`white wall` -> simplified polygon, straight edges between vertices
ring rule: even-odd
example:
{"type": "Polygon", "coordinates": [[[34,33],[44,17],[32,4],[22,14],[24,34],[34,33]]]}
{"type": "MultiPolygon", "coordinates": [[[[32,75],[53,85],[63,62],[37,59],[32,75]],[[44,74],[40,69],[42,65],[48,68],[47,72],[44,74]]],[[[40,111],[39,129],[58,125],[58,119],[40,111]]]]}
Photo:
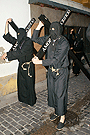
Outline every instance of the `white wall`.
{"type": "MultiPolygon", "coordinates": [[[[12,18],[15,23],[16,23],[19,28],[21,28],[19,27],[25,28],[26,24],[27,25],[31,18],[30,17],[30,7],[28,3],[28,0],[0,0],[0,47],[3,47],[5,49],[4,52],[10,51],[9,50],[11,47],[11,45],[7,42],[4,40],[2,36],[3,36],[5,27],[5,23],[8,18],[12,18]]],[[[13,61],[9,63],[0,63],[0,77],[1,77],[13,74],[17,72],[18,64],[17,60],[13,61]]],[[[10,27],[10,32],[12,35],[13,36],[17,37],[16,36],[16,32],[10,27]]],[[[0,51],[0,57],[2,54],[1,49],[0,51]]],[[[28,36],[30,36],[30,32],[28,32],[28,36]]]]}

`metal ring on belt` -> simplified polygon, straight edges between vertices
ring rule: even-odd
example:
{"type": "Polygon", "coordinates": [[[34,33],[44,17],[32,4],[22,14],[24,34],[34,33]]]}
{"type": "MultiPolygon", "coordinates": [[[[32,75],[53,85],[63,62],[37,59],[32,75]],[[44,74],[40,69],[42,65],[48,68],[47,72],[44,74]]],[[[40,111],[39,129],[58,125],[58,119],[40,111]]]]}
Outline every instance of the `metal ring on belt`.
{"type": "Polygon", "coordinates": [[[67,67],[61,67],[58,69],[54,69],[52,65],[52,67],[48,66],[50,67],[48,68],[52,70],[52,72],[56,72],[57,73],[56,76],[60,75],[59,74],[59,70],[67,67]]]}
{"type": "Polygon", "coordinates": [[[51,68],[49,67],[52,71],[53,72],[57,72],[56,76],[60,75],[59,74],[59,70],[61,69],[54,69],[52,66],[51,68]]]}

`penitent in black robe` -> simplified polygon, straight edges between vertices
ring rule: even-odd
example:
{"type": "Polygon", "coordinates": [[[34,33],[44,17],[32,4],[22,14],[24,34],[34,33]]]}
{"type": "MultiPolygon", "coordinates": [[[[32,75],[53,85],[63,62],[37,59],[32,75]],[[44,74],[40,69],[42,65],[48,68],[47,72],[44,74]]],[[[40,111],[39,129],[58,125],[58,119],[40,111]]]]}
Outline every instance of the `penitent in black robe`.
{"type": "MultiPolygon", "coordinates": [[[[33,63],[31,63],[29,71],[31,76],[33,77],[28,76],[28,70],[23,70],[21,66],[24,62],[28,62],[31,61],[32,57],[33,59],[33,43],[29,37],[26,37],[22,45],[20,44],[18,44],[15,51],[11,51],[7,52],[7,57],[9,61],[16,60],[16,58],[19,62],[17,77],[17,82],[18,94],[18,98],[20,102],[23,102],[32,106],[36,103],[36,99],[35,86],[35,68],[33,63]]],[[[8,33],[2,37],[4,38],[4,39],[13,45],[15,44],[17,40],[8,33]]],[[[29,65],[24,65],[26,66],[24,67],[28,69],[28,67],[25,67],[29,65]]]]}
{"type": "MultiPolygon", "coordinates": [[[[42,65],[45,66],[49,66],[48,71],[48,79],[47,83],[48,91],[48,104],[49,106],[54,108],[55,110],[55,114],[59,115],[60,116],[64,115],[65,113],[66,115],[67,109],[67,100],[68,96],[67,92],[68,86],[68,67],[69,63],[68,58],[69,44],[66,38],[62,36],[60,37],[62,38],[58,39],[54,44],[52,40],[51,42],[47,49],[47,59],[43,60],[42,61],[42,65]],[[51,71],[51,68],[54,67],[54,69],[61,69],[59,70],[59,74],[58,76],[56,75],[57,73],[51,71]]],[[[32,38],[33,41],[41,45],[43,45],[47,38],[46,36],[42,37],[38,37],[39,33],[39,30],[34,30],[32,38]]]]}
{"type": "MultiPolygon", "coordinates": [[[[73,46],[73,51],[75,55],[78,59],[81,63],[81,59],[83,55],[83,42],[82,38],[78,35],[76,33],[76,39],[73,46]]],[[[73,72],[76,76],[77,75],[80,73],[80,69],[75,61],[73,61],[73,72]]]]}

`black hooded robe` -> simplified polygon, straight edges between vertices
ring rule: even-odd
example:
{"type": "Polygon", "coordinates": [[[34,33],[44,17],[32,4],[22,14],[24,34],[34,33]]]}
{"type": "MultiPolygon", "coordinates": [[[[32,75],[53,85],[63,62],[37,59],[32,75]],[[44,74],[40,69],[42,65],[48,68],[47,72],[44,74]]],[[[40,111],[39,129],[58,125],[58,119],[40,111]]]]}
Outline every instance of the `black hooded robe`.
{"type": "MultiPolygon", "coordinates": [[[[67,102],[68,96],[67,92],[68,86],[68,67],[69,63],[68,58],[69,44],[67,40],[64,36],[59,37],[55,43],[53,43],[53,39],[47,49],[47,59],[43,60],[42,61],[42,65],[45,66],[49,66],[48,71],[47,88],[48,86],[48,104],[49,106],[54,108],[55,110],[55,115],[56,113],[59,117],[60,116],[64,115],[67,111],[67,102]],[[57,76],[56,74],[58,73],[52,72],[51,68],[54,67],[54,69],[60,69],[59,71],[59,75],[57,76]]],[[[32,38],[33,41],[39,44],[43,45],[45,41],[48,38],[44,36],[45,37],[38,37],[39,31],[40,30],[34,30],[32,38]]]]}
{"type": "MultiPolygon", "coordinates": [[[[20,42],[17,46],[15,51],[11,51],[7,52],[7,57],[9,61],[16,60],[16,58],[19,62],[17,77],[17,82],[18,94],[18,98],[20,102],[23,102],[29,105],[33,106],[36,102],[35,84],[35,68],[33,63],[31,63],[29,71],[30,75],[32,75],[32,77],[28,76],[28,70],[23,70],[21,66],[24,62],[28,62],[31,61],[32,57],[33,59],[33,44],[30,38],[28,37],[26,37],[21,45],[20,42]]],[[[4,34],[3,38],[7,41],[13,45],[15,44],[17,40],[8,33],[6,35],[4,34]]],[[[26,66],[28,66],[27,64],[26,66]]]]}
{"type": "MultiPolygon", "coordinates": [[[[78,59],[81,63],[81,59],[83,55],[83,41],[79,35],[77,33],[76,35],[76,39],[73,46],[73,51],[75,55],[78,59]]],[[[76,76],[77,75],[80,73],[80,69],[75,61],[73,61],[73,72],[76,76]]]]}

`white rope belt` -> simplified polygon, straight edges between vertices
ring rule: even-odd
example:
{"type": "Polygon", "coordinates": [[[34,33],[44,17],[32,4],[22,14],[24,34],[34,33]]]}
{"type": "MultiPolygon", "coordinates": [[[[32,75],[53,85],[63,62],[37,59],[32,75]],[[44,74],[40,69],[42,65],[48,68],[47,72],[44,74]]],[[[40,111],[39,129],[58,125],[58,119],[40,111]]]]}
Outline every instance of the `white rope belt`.
{"type": "Polygon", "coordinates": [[[31,73],[29,71],[30,67],[30,64],[32,61],[28,62],[26,62],[21,65],[22,69],[24,70],[28,70],[28,76],[31,77],[33,76],[29,74],[31,73]],[[25,66],[23,65],[29,65],[28,68],[28,69],[23,67],[25,66]]]}

